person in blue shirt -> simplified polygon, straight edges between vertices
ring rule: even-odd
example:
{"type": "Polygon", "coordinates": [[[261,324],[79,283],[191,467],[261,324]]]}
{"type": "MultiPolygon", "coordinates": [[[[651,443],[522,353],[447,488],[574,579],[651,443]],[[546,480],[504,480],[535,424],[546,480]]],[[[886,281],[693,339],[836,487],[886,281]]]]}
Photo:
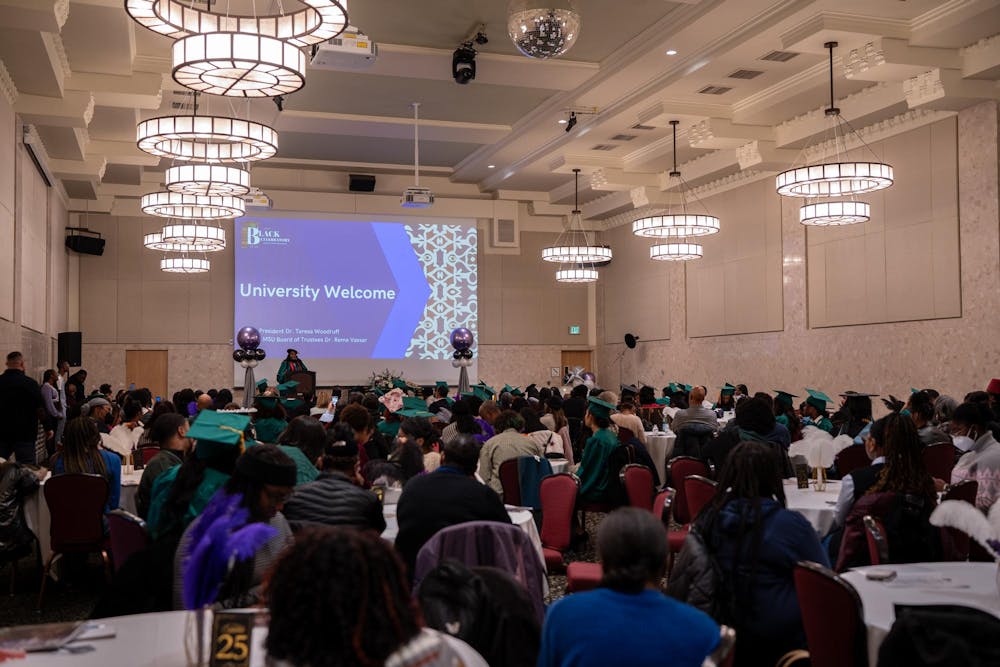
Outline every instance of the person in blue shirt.
{"type": "Polygon", "coordinates": [[[94,421],[86,417],[78,417],[67,423],[63,436],[63,450],[58,455],[52,470],[54,475],[69,473],[83,473],[100,475],[108,481],[109,493],[105,508],[105,513],[119,507],[121,491],[121,459],[117,454],[101,449],[101,436],[94,421]]]}
{"type": "Polygon", "coordinates": [[[627,665],[631,667],[700,667],[706,657],[716,649],[720,640],[720,628],[708,615],[686,604],[665,596],[659,589],[667,558],[667,539],[662,524],[648,511],[636,508],[620,508],[606,517],[598,530],[597,551],[604,571],[600,589],[566,596],[550,607],[544,623],[538,667],[604,667],[610,665],[627,665]]]}

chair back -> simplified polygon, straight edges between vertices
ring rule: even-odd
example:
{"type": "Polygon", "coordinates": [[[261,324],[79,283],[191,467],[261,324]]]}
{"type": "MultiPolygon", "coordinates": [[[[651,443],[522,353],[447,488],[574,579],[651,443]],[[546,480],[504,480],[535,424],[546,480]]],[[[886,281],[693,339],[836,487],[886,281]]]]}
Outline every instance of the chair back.
{"type": "Polygon", "coordinates": [[[459,561],[469,567],[480,566],[494,566],[506,571],[524,585],[532,599],[537,617],[541,621],[544,617],[544,596],[546,584],[546,573],[540,554],[526,533],[519,526],[487,521],[474,521],[450,526],[439,531],[419,550],[414,571],[414,587],[432,569],[444,560],[451,559],[459,561]]]}
{"type": "Polygon", "coordinates": [[[955,450],[954,445],[949,442],[930,445],[923,448],[922,453],[923,461],[928,473],[933,477],[943,480],[946,482],[951,479],[951,475],[955,462],[955,450]]]}
{"type": "Polygon", "coordinates": [[[505,504],[517,506],[521,506],[521,494],[519,473],[518,468],[519,464],[517,458],[512,458],[502,462],[499,468],[499,476],[503,491],[503,500],[505,504]]]}
{"type": "Polygon", "coordinates": [[[55,553],[96,551],[104,538],[103,515],[109,493],[108,482],[104,477],[95,474],[70,473],[53,476],[44,483],[44,494],[51,518],[50,533],[51,549],[55,553]]]}
{"type": "Polygon", "coordinates": [[[701,475],[688,475],[684,480],[685,495],[688,509],[692,520],[697,517],[703,507],[707,505],[716,494],[718,485],[715,481],[707,478],[701,475]]]}
{"type": "Polygon", "coordinates": [[[569,548],[572,532],[572,521],[579,485],[578,478],[568,472],[548,476],[543,479],[540,486],[540,493],[542,512],[541,539],[543,546],[562,552],[569,548]]]}
{"type": "Polygon", "coordinates": [[[870,560],[872,565],[879,565],[889,563],[889,549],[885,529],[881,521],[877,518],[866,514],[863,518],[865,529],[870,560]]]}
{"type": "MultiPolygon", "coordinates": [[[[965,561],[969,559],[971,546],[969,535],[959,529],[948,527],[941,527],[943,558],[947,561],[965,561]]],[[[949,500],[962,500],[974,506],[978,490],[978,481],[969,479],[949,487],[942,497],[942,501],[949,500]]]]}
{"type": "Polygon", "coordinates": [[[677,432],[673,450],[679,456],[687,456],[697,458],[702,458],[702,450],[715,436],[715,431],[711,427],[705,426],[691,426],[682,428],[677,432]]]}
{"type": "Polygon", "coordinates": [[[668,463],[666,474],[666,483],[676,491],[672,504],[673,516],[677,522],[683,524],[690,523],[692,517],[686,501],[686,494],[684,481],[686,477],[693,475],[700,475],[707,478],[711,476],[711,472],[707,463],[700,459],[688,456],[678,456],[671,459],[668,463]]]}
{"type": "Polygon", "coordinates": [[[857,469],[869,466],[871,462],[866,452],[864,445],[850,445],[839,452],[834,459],[837,470],[842,478],[857,469]]]}
{"type": "Polygon", "coordinates": [[[143,467],[147,466],[152,459],[160,452],[160,447],[154,446],[145,446],[139,448],[137,452],[139,460],[140,460],[143,467]]]}
{"type": "Polygon", "coordinates": [[[618,435],[617,433],[618,441],[622,444],[628,444],[632,439],[636,438],[636,434],[630,429],[626,427],[619,426],[618,429],[618,435]]]}
{"type": "Polygon", "coordinates": [[[636,507],[652,511],[655,490],[652,471],[644,465],[632,463],[624,466],[619,474],[619,478],[625,490],[629,506],[636,507]]]}
{"type": "Polygon", "coordinates": [[[150,543],[149,535],[145,522],[139,517],[121,509],[115,509],[108,513],[108,520],[110,540],[115,573],[117,572],[132,555],[148,547],[150,543]]]}
{"type": "Polygon", "coordinates": [[[793,574],[803,625],[805,631],[812,667],[864,667],[867,663],[867,643],[861,599],[853,587],[831,570],[813,562],[803,561],[796,565],[793,574]]]}
{"type": "Polygon", "coordinates": [[[658,492],[654,498],[652,509],[654,516],[662,521],[665,513],[669,514],[669,505],[668,505],[671,495],[671,491],[667,489],[658,492]]]}

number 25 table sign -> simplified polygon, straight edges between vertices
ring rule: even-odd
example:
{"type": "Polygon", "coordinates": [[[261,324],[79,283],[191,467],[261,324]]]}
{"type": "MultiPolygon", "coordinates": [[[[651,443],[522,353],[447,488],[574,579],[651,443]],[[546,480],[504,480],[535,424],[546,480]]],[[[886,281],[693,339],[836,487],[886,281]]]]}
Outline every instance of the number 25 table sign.
{"type": "Polygon", "coordinates": [[[210,667],[248,667],[250,663],[251,642],[253,629],[257,614],[257,610],[244,610],[242,611],[223,611],[215,612],[213,618],[212,646],[210,661],[210,667]]]}

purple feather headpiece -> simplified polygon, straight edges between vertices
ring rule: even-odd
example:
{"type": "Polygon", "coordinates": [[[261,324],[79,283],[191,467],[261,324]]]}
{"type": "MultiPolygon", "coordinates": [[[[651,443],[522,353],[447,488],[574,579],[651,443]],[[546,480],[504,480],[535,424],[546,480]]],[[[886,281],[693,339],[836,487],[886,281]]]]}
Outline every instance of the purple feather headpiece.
{"type": "Polygon", "coordinates": [[[275,529],[265,523],[249,523],[249,511],[241,506],[242,494],[230,495],[221,490],[216,493],[203,512],[191,527],[190,539],[182,556],[183,578],[182,600],[185,608],[193,611],[214,603],[226,577],[237,561],[253,557],[259,548],[278,533],[275,529]]]}

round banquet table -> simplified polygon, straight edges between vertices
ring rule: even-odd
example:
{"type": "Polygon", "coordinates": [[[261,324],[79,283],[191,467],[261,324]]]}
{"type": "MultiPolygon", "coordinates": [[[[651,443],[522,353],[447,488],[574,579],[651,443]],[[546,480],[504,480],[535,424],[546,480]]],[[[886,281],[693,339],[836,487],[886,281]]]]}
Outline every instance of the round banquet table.
{"type": "Polygon", "coordinates": [[[557,474],[567,472],[568,464],[568,460],[563,458],[561,459],[548,459],[552,469],[553,474],[557,474]]]}
{"type": "MultiPolygon", "coordinates": [[[[37,537],[41,556],[43,564],[51,555],[50,532],[51,518],[48,506],[44,499],[43,488],[46,481],[43,481],[37,492],[25,500],[24,507],[24,514],[28,527],[37,537]]],[[[131,513],[136,514],[136,494],[143,470],[135,470],[127,472],[123,469],[121,476],[121,491],[119,507],[131,513]]]]}
{"type": "Polygon", "coordinates": [[[785,479],[784,484],[784,491],[786,496],[787,508],[800,513],[811,523],[821,538],[828,533],[833,524],[835,516],[835,503],[839,494],[841,485],[839,481],[828,481],[825,490],[821,492],[815,490],[814,480],[810,480],[810,489],[798,489],[796,479],[785,479]]]}
{"type": "Polygon", "coordinates": [[[656,468],[661,484],[667,483],[665,473],[666,462],[672,453],[676,438],[675,434],[669,431],[663,432],[653,432],[647,431],[645,434],[647,450],[656,468]]]}
{"type": "Polygon", "coordinates": [[[840,575],[857,590],[862,602],[870,665],[876,667],[879,648],[895,620],[895,605],[921,605],[950,604],[976,608],[1000,618],[1000,598],[997,579],[998,566],[994,563],[950,562],[899,564],[857,568],[840,575]],[[898,574],[893,581],[882,582],[867,579],[865,573],[873,569],[894,571],[898,574]]]}

